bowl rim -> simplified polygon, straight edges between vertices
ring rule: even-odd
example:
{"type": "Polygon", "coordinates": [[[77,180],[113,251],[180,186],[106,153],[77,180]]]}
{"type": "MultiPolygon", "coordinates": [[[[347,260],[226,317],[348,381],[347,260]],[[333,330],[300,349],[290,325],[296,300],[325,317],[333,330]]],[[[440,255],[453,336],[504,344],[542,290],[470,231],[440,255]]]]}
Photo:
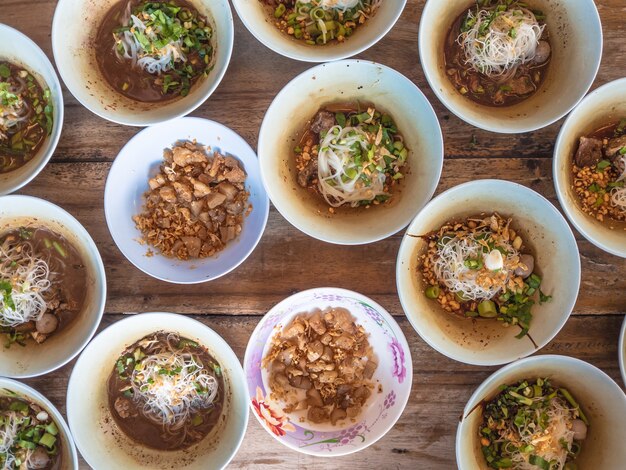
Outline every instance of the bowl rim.
{"type": "Polygon", "coordinates": [[[564,111],[555,116],[525,127],[503,129],[493,125],[469,117],[462,109],[458,109],[447,100],[443,92],[440,91],[435,77],[435,72],[430,70],[425,64],[426,51],[431,38],[426,38],[423,33],[425,23],[428,21],[430,9],[436,0],[427,0],[422,12],[419,24],[418,41],[418,47],[421,66],[427,81],[431,89],[442,104],[453,114],[464,122],[483,130],[501,134],[518,134],[536,131],[544,128],[556,122],[568,114],[578,105],[588,92],[597,77],[602,60],[604,45],[604,36],[601,19],[596,4],[591,0],[585,0],[593,9],[594,14],[587,17],[588,21],[596,23],[599,31],[598,43],[599,47],[593,70],[592,78],[584,86],[585,90],[577,100],[569,105],[564,111]]]}
{"type": "Polygon", "coordinates": [[[619,358],[619,369],[622,376],[622,384],[626,385],[626,327],[626,316],[624,316],[624,320],[622,323],[622,330],[619,335],[618,349],[617,353],[619,358]]]}
{"type": "MultiPolygon", "coordinates": [[[[231,8],[228,0],[223,1],[228,17],[228,21],[225,28],[228,39],[225,44],[221,45],[220,49],[224,48],[225,54],[225,66],[216,71],[215,79],[211,86],[209,86],[206,92],[199,96],[197,101],[192,103],[179,112],[173,113],[165,119],[160,120],[150,119],[131,120],[118,117],[115,113],[109,115],[101,110],[96,110],[86,104],[85,100],[79,98],[72,88],[67,85],[66,77],[70,77],[70,72],[65,73],[61,67],[58,67],[59,74],[67,89],[76,100],[87,110],[101,118],[114,123],[134,127],[146,127],[159,124],[165,122],[186,116],[200,107],[210,98],[221,83],[231,62],[234,44],[234,21],[231,8]]],[[[51,39],[53,55],[57,63],[57,57],[61,54],[57,40],[62,33],[62,22],[60,18],[57,14],[63,4],[70,0],[58,0],[53,16],[51,30],[51,39]]],[[[161,103],[163,105],[167,105],[176,101],[182,101],[188,97],[183,97],[178,100],[174,100],[161,103]]],[[[204,0],[200,0],[211,10],[210,2],[204,0]]],[[[133,113],[140,117],[141,113],[133,113]]],[[[224,27],[221,23],[219,27],[224,27]]]]}
{"type": "Polygon", "coordinates": [[[62,414],[50,400],[37,390],[31,386],[13,379],[6,377],[0,377],[0,387],[16,392],[21,393],[28,398],[31,397],[45,405],[46,411],[50,412],[54,417],[54,421],[61,429],[67,440],[71,455],[71,467],[75,469],[79,469],[78,459],[78,455],[74,439],[67,423],[62,414]]]}
{"type": "MultiPolygon", "coordinates": [[[[204,329],[206,333],[213,337],[212,346],[217,345],[220,351],[224,352],[232,361],[231,368],[234,373],[228,376],[233,379],[232,387],[243,386],[242,396],[244,400],[248,400],[247,383],[241,362],[226,340],[218,333],[210,327],[189,315],[160,311],[152,311],[128,315],[121,319],[113,322],[101,331],[94,340],[101,336],[114,334],[116,330],[124,327],[126,322],[148,322],[152,320],[152,324],[158,325],[162,319],[169,319],[174,320],[178,323],[186,323],[190,326],[194,326],[199,330],[204,329]]],[[[68,381],[66,392],[66,413],[68,417],[68,427],[70,427],[70,412],[73,408],[70,401],[70,389],[74,388],[78,392],[81,388],[80,383],[73,385],[78,379],[75,373],[78,364],[85,359],[82,353],[71,371],[68,381]]],[[[243,406],[243,418],[244,422],[241,428],[236,445],[228,459],[221,468],[226,468],[238,452],[245,437],[249,421],[250,410],[248,406],[243,406]]],[[[87,456],[81,449],[81,454],[85,461],[94,468],[98,467],[91,464],[87,456]]],[[[76,446],[80,451],[80,444],[76,441],[76,446]]]]}
{"type": "Polygon", "coordinates": [[[387,435],[403,415],[411,395],[414,376],[412,355],[410,349],[410,345],[401,327],[394,317],[383,307],[371,298],[352,290],[335,287],[316,287],[297,292],[286,297],[271,307],[262,317],[251,334],[246,347],[243,362],[246,390],[249,394],[247,371],[246,365],[250,363],[251,347],[253,340],[258,334],[265,320],[272,312],[285,307],[298,298],[308,296],[316,292],[332,293],[337,295],[348,296],[363,300],[369,304],[395,328],[406,345],[406,378],[408,389],[399,409],[398,416],[389,423],[380,434],[363,447],[325,454],[321,454],[307,448],[301,448],[293,446],[268,430],[254,410],[252,403],[252,397],[248,396],[249,408],[263,430],[284,446],[299,453],[320,457],[328,458],[339,457],[356,453],[371,446],[387,435]]]}
{"type": "Polygon", "coordinates": [[[586,230],[580,222],[580,219],[587,217],[576,204],[569,204],[565,196],[565,188],[561,184],[559,176],[561,172],[558,167],[561,162],[568,157],[563,152],[561,148],[564,146],[565,132],[570,125],[574,125],[576,120],[585,121],[578,114],[585,105],[592,103],[605,92],[614,88],[619,89],[620,85],[626,89],[626,76],[606,83],[592,91],[582,99],[565,120],[560,129],[556,139],[553,153],[552,168],[555,191],[560,205],[565,213],[568,220],[585,239],[597,247],[606,252],[615,256],[626,258],[626,249],[621,251],[612,248],[604,244],[598,237],[594,237],[586,230]]]}
{"type": "MultiPolygon", "coordinates": [[[[21,373],[13,375],[10,377],[22,379],[42,376],[57,370],[67,364],[80,354],[93,337],[97,330],[102,320],[106,304],[107,294],[107,282],[105,269],[100,252],[95,242],[85,227],[76,218],[63,208],[46,200],[31,196],[25,195],[9,195],[0,197],[0,201],[5,201],[8,199],[16,199],[28,201],[33,205],[39,204],[45,209],[50,209],[53,215],[56,210],[66,219],[77,225],[77,231],[81,233],[87,240],[86,247],[95,254],[92,258],[95,266],[95,288],[101,298],[94,311],[97,312],[88,333],[79,344],[75,351],[59,361],[54,366],[35,373],[21,373]]],[[[45,220],[55,220],[55,215],[38,218],[45,220]]]]}
{"type": "Polygon", "coordinates": [[[445,157],[445,142],[439,119],[430,101],[418,86],[402,73],[384,64],[370,60],[358,59],[346,59],[332,62],[322,63],[305,70],[289,81],[274,98],[266,111],[258,133],[257,151],[261,172],[262,181],[270,200],[276,209],[294,228],[315,239],[328,243],[344,246],[354,246],[370,244],[386,239],[403,230],[410,224],[413,219],[428,203],[432,198],[440,181],[445,157]],[[418,96],[423,98],[426,112],[431,113],[438,131],[436,138],[440,143],[441,147],[440,160],[435,177],[429,178],[431,187],[422,209],[415,207],[412,211],[412,215],[400,226],[377,236],[366,239],[353,241],[343,241],[328,237],[324,237],[310,230],[306,230],[299,224],[294,222],[294,217],[285,211],[280,198],[275,195],[273,186],[269,183],[265,165],[261,162],[266,160],[260,156],[261,147],[265,145],[267,130],[273,125],[265,118],[278,106],[278,102],[283,100],[283,95],[298,81],[304,79],[308,76],[315,76],[318,72],[326,69],[331,71],[333,67],[349,66],[353,64],[369,67],[378,67],[395,75],[397,79],[403,81],[414,89],[418,96]]]}
{"type": "MultiPolygon", "coordinates": [[[[110,178],[115,167],[122,165],[123,159],[119,157],[135,139],[140,138],[141,134],[159,126],[172,125],[174,121],[189,122],[193,121],[202,123],[207,126],[213,126],[229,133],[242,142],[259,163],[258,155],[243,137],[232,129],[216,121],[199,117],[183,116],[143,128],[127,141],[117,154],[109,170],[105,184],[104,199],[104,209],[106,225],[117,248],[133,266],[149,276],[158,280],[173,284],[186,285],[200,284],[212,281],[231,273],[247,260],[257,248],[266,229],[269,217],[270,200],[261,178],[261,183],[258,189],[262,190],[262,197],[265,203],[262,217],[263,221],[253,243],[248,251],[231,267],[218,275],[190,281],[173,280],[149,271],[138,265],[133,257],[128,254],[121,246],[112,229],[118,219],[109,213],[107,201],[110,193],[114,191],[113,184],[109,185],[110,178]]],[[[159,253],[155,252],[155,256],[164,256],[159,253]]],[[[216,259],[214,256],[205,259],[216,259]]]]}
{"type": "Polygon", "coordinates": [[[405,315],[413,328],[423,341],[436,351],[453,360],[466,364],[480,366],[497,366],[507,364],[521,360],[541,350],[552,341],[562,329],[570,317],[575,305],[580,288],[581,276],[581,265],[577,242],[571,229],[562,215],[554,205],[541,194],[526,186],[508,180],[492,179],[478,179],[453,186],[430,200],[411,222],[400,244],[396,261],[396,287],[401,306],[405,315]],[[421,327],[415,315],[411,314],[410,302],[405,291],[401,288],[400,281],[405,270],[401,261],[407,258],[401,258],[407,243],[413,238],[408,235],[413,225],[422,214],[430,211],[433,205],[457,192],[461,192],[469,187],[481,186],[488,184],[497,184],[512,187],[516,187],[530,195],[537,196],[540,200],[556,218],[561,217],[564,225],[568,230],[565,234],[576,247],[575,268],[575,275],[578,280],[576,284],[576,294],[572,296],[569,307],[565,310],[567,314],[562,314],[558,325],[546,340],[538,343],[538,347],[529,352],[525,356],[493,360],[484,360],[468,359],[462,356],[453,354],[436,344],[431,337],[435,335],[425,333],[421,327]]]}
{"type": "MultiPolygon", "coordinates": [[[[387,35],[400,18],[406,6],[407,0],[394,0],[401,4],[400,8],[393,21],[380,30],[380,34],[371,40],[366,42],[363,46],[348,50],[343,53],[335,53],[324,51],[327,54],[321,54],[319,58],[315,58],[306,53],[303,54],[286,52],[275,45],[279,42],[270,41],[266,42],[258,31],[254,24],[243,11],[243,4],[245,0],[231,0],[239,18],[247,29],[255,38],[261,44],[275,53],[287,58],[308,63],[321,63],[337,61],[349,58],[359,54],[371,48],[387,35]]],[[[290,38],[286,37],[280,41],[290,41],[290,38]]]]}
{"type": "MultiPolygon", "coordinates": [[[[4,29],[8,35],[13,35],[28,43],[35,48],[45,69],[46,67],[52,78],[52,84],[45,83],[50,88],[56,87],[59,92],[52,95],[54,104],[58,112],[58,118],[53,123],[53,128],[49,138],[47,148],[41,160],[23,180],[12,184],[8,184],[8,190],[0,192],[0,196],[4,195],[8,195],[24,187],[37,177],[49,162],[55,151],[62,133],[64,120],[64,102],[61,85],[56,71],[50,60],[40,47],[29,37],[17,29],[5,24],[0,23],[0,34],[4,29]]],[[[27,69],[26,64],[22,63],[27,69]]]]}
{"type": "Polygon", "coordinates": [[[585,369],[585,373],[592,373],[602,380],[611,388],[620,392],[626,404],[626,396],[616,382],[607,374],[602,370],[589,362],[570,356],[551,354],[541,354],[520,359],[504,366],[490,374],[475,390],[467,401],[463,409],[461,417],[458,424],[455,439],[455,457],[457,465],[460,469],[459,462],[462,453],[461,448],[465,435],[461,435],[461,431],[466,421],[465,418],[471,410],[469,406],[471,403],[480,401],[481,397],[485,393],[486,389],[496,382],[502,376],[519,367],[522,367],[528,364],[535,364],[542,365],[542,363],[561,368],[574,367],[585,369]]]}

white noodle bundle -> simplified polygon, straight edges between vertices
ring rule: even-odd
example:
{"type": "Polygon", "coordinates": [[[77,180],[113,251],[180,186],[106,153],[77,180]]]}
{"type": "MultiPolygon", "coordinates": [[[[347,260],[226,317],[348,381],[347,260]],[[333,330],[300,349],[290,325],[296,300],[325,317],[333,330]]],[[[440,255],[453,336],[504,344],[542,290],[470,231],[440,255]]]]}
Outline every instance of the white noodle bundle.
{"type": "Polygon", "coordinates": [[[384,190],[385,181],[387,177],[384,172],[377,170],[365,175],[371,181],[367,185],[362,178],[365,172],[364,166],[356,163],[354,159],[357,149],[366,154],[370,145],[367,133],[358,127],[343,127],[336,125],[331,128],[320,143],[318,157],[318,188],[328,204],[333,207],[338,207],[344,204],[349,204],[353,207],[357,207],[361,201],[370,201],[381,195],[389,195],[384,190]]]}
{"type": "Polygon", "coordinates": [[[132,376],[133,396],[143,402],[143,412],[146,417],[172,431],[176,431],[184,426],[193,411],[200,409],[206,409],[211,406],[218,394],[218,381],[194,355],[190,353],[165,351],[160,353],[149,355],[141,362],[141,368],[133,370],[132,376]],[[171,374],[167,373],[160,373],[163,369],[176,372],[171,374]]]}
{"type": "Polygon", "coordinates": [[[535,58],[537,47],[546,25],[539,25],[534,13],[525,8],[516,8],[500,12],[482,9],[475,14],[472,10],[468,12],[468,22],[473,24],[468,31],[462,32],[456,41],[464,48],[467,63],[475,70],[488,76],[501,76],[515,70],[517,66],[530,62],[535,58]],[[498,15],[492,19],[493,14],[498,15]]]}
{"type": "Polygon", "coordinates": [[[5,301],[5,296],[0,295],[0,326],[7,327],[13,327],[31,321],[38,321],[47,309],[47,304],[42,295],[50,288],[51,283],[49,279],[50,274],[48,264],[43,260],[32,256],[32,248],[28,242],[8,248],[0,245],[0,281],[10,282],[12,289],[9,297],[10,302],[5,301]]]}
{"type": "MultiPolygon", "coordinates": [[[[611,193],[611,203],[616,207],[624,214],[626,214],[626,186],[621,188],[614,188],[611,193]]],[[[622,181],[626,181],[626,155],[624,155],[619,158],[620,165],[616,165],[622,168],[622,174],[617,178],[616,182],[622,181]]]]}
{"type": "MultiPolygon", "coordinates": [[[[437,252],[437,256],[433,262],[433,270],[438,280],[444,284],[451,292],[458,293],[464,300],[483,300],[493,298],[502,288],[501,284],[486,287],[478,284],[477,279],[480,270],[471,269],[464,264],[467,259],[483,259],[483,245],[475,238],[475,234],[469,233],[460,238],[456,237],[449,240],[439,241],[440,245],[437,252]]],[[[518,256],[518,252],[509,243],[499,241],[499,245],[507,251],[504,259],[511,259],[518,256]]],[[[511,265],[505,261],[504,266],[511,265]]]]}

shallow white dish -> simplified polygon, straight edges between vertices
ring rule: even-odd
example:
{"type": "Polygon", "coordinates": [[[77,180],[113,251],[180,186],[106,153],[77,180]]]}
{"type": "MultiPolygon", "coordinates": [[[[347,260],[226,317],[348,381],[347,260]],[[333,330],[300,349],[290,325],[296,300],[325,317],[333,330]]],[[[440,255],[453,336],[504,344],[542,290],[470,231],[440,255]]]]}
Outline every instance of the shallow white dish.
{"type": "Polygon", "coordinates": [[[268,12],[260,0],[233,0],[233,4],[239,17],[248,30],[264,45],[279,54],[294,59],[307,62],[325,62],[347,58],[364,51],[374,45],[391,30],[401,15],[407,0],[383,0],[376,13],[363,25],[355,30],[354,34],[344,42],[322,46],[309,45],[278,30],[268,12]]]}
{"type": "Polygon", "coordinates": [[[550,35],[553,53],[547,76],[540,88],[533,96],[516,105],[498,108],[479,105],[458,92],[447,77],[444,56],[444,45],[451,26],[456,18],[475,3],[471,0],[428,0],[422,12],[419,29],[419,57],[427,80],[440,101],[453,113],[466,122],[482,129],[500,133],[517,133],[528,132],[548,126],[567,114],[585,95],[595,79],[602,58],[603,37],[599,14],[593,0],[581,0],[565,2],[558,0],[533,0],[528,3],[534,8],[547,13],[547,28],[550,35]]]}
{"type": "Polygon", "coordinates": [[[106,182],[104,203],[106,220],[113,239],[124,256],[139,269],[156,278],[173,283],[190,284],[204,282],[223,276],[241,264],[251,253],[259,242],[267,222],[269,211],[269,201],[262,184],[256,155],[250,146],[237,134],[219,123],[199,118],[186,117],[156,125],[143,130],[133,137],[121,150],[113,164],[106,182]],[[144,200],[143,195],[148,189],[148,179],[154,175],[163,159],[163,149],[171,146],[179,140],[195,140],[199,143],[233,156],[239,160],[247,174],[246,187],[250,194],[249,202],[252,206],[252,212],[245,218],[241,234],[227,244],[226,248],[213,257],[183,261],[166,257],[155,250],[154,256],[146,256],[149,246],[140,244],[141,234],[131,217],[141,212],[144,200]]]}
{"type": "Polygon", "coordinates": [[[408,228],[399,250],[396,269],[397,287],[402,306],[409,320],[422,339],[439,352],[457,361],[478,365],[499,365],[525,357],[540,349],[553,339],[567,321],[577,299],[581,272],[579,254],[575,238],[565,219],[551,203],[539,194],[521,185],[501,180],[478,180],[454,187],[434,198],[418,215],[408,228]],[[529,332],[536,345],[527,337],[516,339],[519,329],[514,327],[506,328],[496,321],[466,319],[443,310],[438,303],[424,296],[425,287],[418,270],[418,255],[427,247],[423,239],[416,237],[438,229],[446,222],[494,212],[513,219],[513,226],[533,252],[537,271],[542,278],[541,289],[553,299],[541,305],[537,303],[532,308],[533,317],[529,332]]]}
{"type": "Polygon", "coordinates": [[[248,422],[249,415],[244,375],[239,360],[227,343],[214,331],[199,321],[177,314],[159,312],[133,315],[115,323],[99,333],[80,356],[73,370],[68,384],[67,401],[68,423],[74,434],[77,447],[88,464],[95,469],[169,469],[174,468],[187,469],[224,468],[232,459],[241,445],[248,422]],[[146,336],[158,331],[173,332],[198,343],[205,347],[221,366],[225,381],[224,419],[202,441],[187,449],[163,452],[139,445],[119,430],[108,409],[107,381],[121,352],[127,347],[146,336]]]}
{"type": "Polygon", "coordinates": [[[103,264],[98,249],[89,234],[73,216],[58,206],[44,200],[28,196],[12,196],[0,197],[0,235],[23,226],[30,227],[44,226],[64,236],[78,251],[87,267],[88,276],[87,285],[88,290],[82,312],[62,331],[51,336],[43,344],[36,344],[30,340],[25,348],[15,345],[10,348],[0,347],[0,376],[24,378],[46,374],[66,364],[78,354],[93,336],[101,320],[106,300],[106,278],[103,264]]]}
{"type": "Polygon", "coordinates": [[[386,238],[404,228],[433,195],[439,180],[443,163],[443,138],[437,117],[427,99],[413,83],[397,71],[377,63],[358,60],[346,60],[316,66],[296,77],[278,94],[267,111],[259,134],[258,151],[264,185],[275,207],[292,225],[310,236],[331,243],[350,245],[370,243],[386,238]],[[405,177],[395,191],[389,204],[351,211],[343,210],[331,216],[327,206],[297,184],[293,151],[298,134],[321,107],[330,103],[356,101],[372,103],[390,114],[404,138],[409,152],[407,160],[408,171],[403,169],[405,177]]]}
{"type": "Polygon", "coordinates": [[[0,377],[0,395],[5,395],[7,391],[17,395],[17,398],[21,398],[29,402],[32,402],[40,406],[48,412],[59,429],[63,445],[62,452],[64,457],[58,470],[76,470],[79,468],[77,451],[70,431],[63,417],[56,407],[44,396],[32,387],[17,381],[8,378],[0,377]]]}
{"type": "Polygon", "coordinates": [[[33,158],[23,166],[11,172],[0,174],[0,195],[8,194],[24,186],[37,176],[49,161],[55,150],[59,140],[63,124],[64,110],[64,105],[61,87],[54,68],[43,51],[29,38],[17,30],[0,23],[0,61],[6,60],[27,69],[37,80],[44,90],[49,88],[53,105],[53,125],[51,133],[33,158]]]}
{"type": "Polygon", "coordinates": [[[598,88],[587,96],[583,100],[571,113],[561,128],[555,144],[553,163],[553,170],[555,189],[561,205],[568,218],[578,231],[588,240],[599,248],[616,256],[626,258],[626,223],[611,223],[607,221],[603,223],[584,213],[580,208],[577,197],[573,190],[572,165],[573,157],[578,145],[579,138],[584,135],[612,122],[618,121],[626,116],[626,77],[606,84],[598,88]]]}
{"type": "Polygon", "coordinates": [[[253,332],[246,349],[244,364],[251,409],[265,430],[277,440],[289,448],[306,454],[325,457],[335,457],[359,451],[373,444],[384,436],[394,425],[401,415],[409,399],[413,377],[412,361],[409,346],[398,324],[384,308],[365,296],[348,290],[336,288],[318,288],[300,292],[287,298],[276,305],[263,317],[253,332]],[[301,423],[295,415],[285,415],[280,404],[271,399],[266,375],[261,368],[261,362],[275,333],[285,327],[298,314],[329,307],[345,307],[369,335],[368,339],[379,362],[372,380],[382,385],[382,393],[373,393],[355,422],[339,422],[336,426],[301,423]]]}
{"type": "Polygon", "coordinates": [[[82,105],[102,118],[121,124],[135,126],[147,126],[186,115],[204,103],[215,90],[223,78],[231,58],[234,40],[234,30],[232,13],[227,0],[188,0],[200,13],[209,19],[214,31],[214,66],[208,76],[194,85],[187,96],[166,102],[152,103],[144,103],[132,100],[122,95],[111,86],[103,76],[96,61],[94,44],[97,33],[104,17],[111,7],[121,0],[60,0],[56,7],[52,25],[52,45],[55,61],[60,74],[67,88],[82,105]]]}
{"type": "Polygon", "coordinates": [[[544,355],[524,359],[503,367],[485,380],[472,395],[464,409],[456,434],[456,460],[460,470],[488,470],[478,442],[478,431],[481,415],[477,407],[481,401],[490,399],[498,393],[501,384],[513,384],[524,379],[549,378],[554,380],[555,384],[567,388],[581,406],[590,423],[588,434],[576,463],[580,469],[613,469],[622,468],[626,457],[626,448],[624,444],[626,437],[626,428],[622,425],[626,414],[626,397],[618,385],[606,374],[591,364],[571,357],[554,355],[544,355]]]}

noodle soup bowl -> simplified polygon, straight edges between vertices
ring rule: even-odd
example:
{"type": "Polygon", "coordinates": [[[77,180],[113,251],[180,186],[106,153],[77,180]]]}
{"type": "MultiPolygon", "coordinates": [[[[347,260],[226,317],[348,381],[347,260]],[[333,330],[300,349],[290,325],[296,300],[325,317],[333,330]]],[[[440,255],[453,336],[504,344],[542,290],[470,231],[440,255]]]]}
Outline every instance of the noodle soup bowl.
{"type": "Polygon", "coordinates": [[[175,468],[186,469],[225,468],[236,453],[243,439],[249,416],[245,380],[240,362],[228,344],[215,332],[203,323],[182,315],[158,312],[138,314],[130,316],[111,325],[95,337],[78,359],[69,380],[67,396],[67,413],[69,426],[74,434],[77,447],[88,464],[95,469],[149,469],[154,470],[175,468]],[[220,364],[224,379],[224,407],[217,424],[203,439],[190,447],[180,450],[159,450],[147,447],[124,434],[116,423],[110,411],[107,384],[109,376],[114,370],[119,356],[128,347],[145,337],[159,331],[170,332],[191,340],[206,348],[211,356],[220,364]]]}
{"type": "Polygon", "coordinates": [[[439,99],[450,111],[469,124],[489,131],[501,133],[519,133],[528,132],[548,126],[566,115],[585,95],[594,81],[601,61],[603,42],[602,29],[598,12],[593,0],[578,0],[574,2],[566,2],[559,0],[533,0],[526,3],[533,9],[544,12],[552,49],[552,54],[546,77],[536,93],[517,104],[504,107],[495,107],[481,105],[462,95],[448,79],[444,53],[444,47],[450,29],[457,17],[476,3],[471,0],[453,0],[443,1],[429,0],[424,7],[419,28],[419,55],[425,75],[431,87],[439,99]]]}
{"type": "Polygon", "coordinates": [[[233,0],[233,4],[239,17],[248,30],[265,46],[279,54],[292,59],[308,62],[325,62],[347,58],[360,53],[371,47],[384,37],[394,26],[400,17],[406,4],[406,0],[381,0],[380,5],[375,14],[362,25],[355,29],[354,34],[341,43],[333,43],[325,45],[310,45],[279,30],[275,24],[275,20],[262,0],[233,0]]]}
{"type": "MultiPolygon", "coordinates": [[[[86,268],[87,281],[86,286],[87,291],[81,312],[57,333],[50,335],[42,344],[37,344],[29,338],[24,348],[14,343],[10,348],[0,347],[0,376],[24,378],[46,374],[66,364],[78,354],[93,336],[101,320],[106,300],[106,280],[104,268],[98,249],[89,234],[75,218],[63,209],[42,199],[26,196],[5,196],[0,198],[0,236],[23,227],[27,228],[37,228],[42,227],[61,235],[77,250],[86,268]]],[[[1,339],[4,344],[4,334],[1,339]]]]}
{"type": "Polygon", "coordinates": [[[608,217],[602,222],[582,211],[580,207],[579,199],[574,190],[572,166],[574,155],[578,147],[579,138],[588,134],[610,123],[617,122],[626,117],[626,77],[607,84],[593,91],[574,109],[561,128],[555,146],[553,162],[553,169],[555,189],[562,207],[569,220],[584,237],[599,248],[616,256],[626,258],[626,222],[611,221],[608,217]]]}
{"type": "Polygon", "coordinates": [[[54,68],[43,51],[29,38],[20,32],[4,24],[0,24],[0,61],[8,61],[26,69],[34,76],[44,90],[49,88],[53,107],[53,125],[51,131],[37,152],[27,163],[12,171],[5,173],[0,173],[0,195],[9,194],[26,185],[40,173],[54,153],[60,137],[63,123],[64,105],[61,87],[54,68]]]}
{"type": "Polygon", "coordinates": [[[317,288],[295,294],[277,304],[263,317],[250,338],[244,360],[244,368],[252,412],[265,430],[280,443],[301,453],[324,457],[335,457],[357,452],[375,443],[389,431],[400,417],[409,399],[413,375],[411,355],[405,336],[392,316],[382,306],[360,294],[339,288],[317,288]],[[268,372],[262,364],[264,356],[270,351],[272,338],[281,331],[299,314],[327,308],[345,308],[353,316],[356,324],[363,327],[378,363],[372,379],[374,387],[360,414],[353,419],[338,421],[334,427],[330,423],[316,424],[300,418],[306,417],[306,412],[285,413],[283,409],[284,404],[272,396],[268,372]]]}
{"type": "Polygon", "coordinates": [[[420,213],[410,225],[402,241],[397,259],[396,274],[397,289],[405,314],[419,335],[433,348],[452,359],[469,364],[489,366],[507,363],[530,355],[543,347],[556,336],[569,317],[577,298],[581,272],[579,254],[575,238],[565,219],[553,205],[541,195],[521,185],[501,180],[479,180],[454,187],[434,198],[420,213]],[[469,217],[486,216],[494,213],[512,220],[511,226],[522,239],[526,248],[534,257],[534,270],[541,278],[541,290],[553,299],[542,303],[537,300],[531,310],[532,318],[528,335],[517,339],[521,328],[513,326],[506,327],[496,319],[468,318],[445,311],[437,301],[426,297],[425,292],[428,285],[422,278],[420,267],[420,257],[427,252],[428,242],[421,236],[438,231],[446,222],[464,220],[469,217]]]}
{"type": "Polygon", "coordinates": [[[204,103],[216,89],[225,74],[231,58],[234,39],[233,17],[228,0],[187,0],[199,13],[207,18],[213,30],[213,66],[207,77],[201,77],[191,88],[186,96],[167,101],[151,103],[137,101],[126,97],[112,87],[103,75],[97,62],[95,43],[98,31],[106,15],[113,5],[117,4],[120,0],[60,0],[57,5],[52,23],[52,44],[56,65],[63,80],[68,89],[83,106],[104,119],[121,124],[133,126],[148,126],[188,114],[204,103]]]}
{"type": "Polygon", "coordinates": [[[428,100],[412,82],[395,70],[374,62],[355,60],[346,60],[316,66],[296,77],[277,95],[266,114],[259,134],[258,151],[263,181],[270,198],[277,209],[290,223],[303,232],[317,239],[336,244],[353,245],[371,243],[385,238],[404,228],[432,196],[439,181],[443,162],[443,138],[438,120],[428,100]],[[330,212],[330,207],[321,196],[298,185],[294,151],[304,129],[321,107],[336,103],[368,103],[389,114],[393,118],[409,152],[405,165],[402,169],[403,177],[393,190],[391,199],[385,204],[354,208],[342,207],[330,212]]]}
{"type": "Polygon", "coordinates": [[[543,355],[524,359],[503,367],[485,380],[472,395],[464,409],[456,434],[456,459],[459,470],[486,470],[490,468],[486,463],[481,450],[479,429],[483,418],[481,403],[493,399],[500,391],[501,385],[512,385],[524,380],[549,379],[553,385],[567,389],[575,399],[589,421],[587,436],[582,442],[582,449],[575,462],[579,468],[622,468],[626,455],[626,448],[623,444],[626,437],[626,429],[623,425],[623,420],[626,415],[626,397],[618,385],[606,374],[591,364],[575,358],[555,355],[543,355]]]}
{"type": "Polygon", "coordinates": [[[79,468],[77,451],[70,431],[62,415],[56,407],[43,395],[33,388],[23,383],[8,378],[0,377],[0,396],[5,397],[17,398],[37,405],[47,412],[57,426],[59,433],[57,437],[61,442],[60,450],[62,457],[59,467],[54,468],[58,470],[75,470],[79,468]]]}

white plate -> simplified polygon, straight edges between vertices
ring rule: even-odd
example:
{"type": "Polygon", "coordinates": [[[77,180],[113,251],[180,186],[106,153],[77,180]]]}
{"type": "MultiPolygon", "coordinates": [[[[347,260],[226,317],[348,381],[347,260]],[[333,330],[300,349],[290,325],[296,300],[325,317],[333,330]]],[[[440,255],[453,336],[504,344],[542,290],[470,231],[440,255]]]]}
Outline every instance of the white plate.
{"type": "Polygon", "coordinates": [[[619,340],[618,352],[620,369],[622,380],[624,385],[626,386],[626,316],[625,317],[621,329],[619,340]]]}
{"type": "Polygon", "coordinates": [[[266,431],[285,446],[302,453],[325,457],[337,457],[362,450],[378,441],[393,427],[402,414],[410,396],[413,377],[413,370],[410,350],[404,334],[395,320],[383,307],[365,296],[348,290],[336,288],[318,288],[300,292],[285,299],[272,308],[257,325],[248,343],[244,360],[244,365],[251,408],[257,419],[266,431]],[[273,334],[283,329],[298,314],[330,307],[346,308],[369,335],[368,339],[378,360],[378,366],[372,379],[383,387],[381,392],[374,391],[366,403],[364,409],[354,422],[349,420],[332,425],[328,424],[318,425],[308,422],[300,422],[300,416],[295,413],[285,415],[280,404],[271,398],[266,371],[260,367],[273,334]]]}
{"type": "Polygon", "coordinates": [[[151,470],[180,469],[191,470],[224,468],[232,459],[241,445],[249,419],[245,380],[240,362],[228,344],[215,332],[207,326],[191,318],[170,313],[146,313],[130,316],[111,325],[96,336],[77,360],[69,380],[67,394],[67,413],[69,425],[75,437],[76,445],[89,465],[95,469],[110,470],[142,469],[151,470]],[[225,381],[224,418],[205,439],[185,450],[164,452],[144,447],[129,438],[115,425],[108,406],[107,381],[121,352],[127,347],[146,336],[159,331],[173,332],[197,342],[206,348],[221,366],[225,381]]]}
{"type": "Polygon", "coordinates": [[[250,255],[260,240],[266,225],[269,212],[269,200],[262,185],[257,157],[251,147],[235,132],[216,122],[198,118],[186,117],[163,123],[144,129],[132,138],[121,150],[112,166],[106,183],[104,204],[106,220],[113,239],[124,256],[139,269],[158,279],[174,283],[189,284],[206,282],[224,275],[234,269],[250,255]],[[141,212],[144,201],[143,195],[148,189],[148,179],[154,175],[163,159],[163,150],[181,140],[193,140],[226,154],[234,156],[241,162],[247,174],[246,187],[250,194],[249,202],[252,206],[252,212],[245,218],[241,234],[227,244],[226,248],[213,257],[183,261],[166,257],[154,249],[154,256],[146,256],[149,246],[139,242],[142,236],[131,217],[141,212]]]}

